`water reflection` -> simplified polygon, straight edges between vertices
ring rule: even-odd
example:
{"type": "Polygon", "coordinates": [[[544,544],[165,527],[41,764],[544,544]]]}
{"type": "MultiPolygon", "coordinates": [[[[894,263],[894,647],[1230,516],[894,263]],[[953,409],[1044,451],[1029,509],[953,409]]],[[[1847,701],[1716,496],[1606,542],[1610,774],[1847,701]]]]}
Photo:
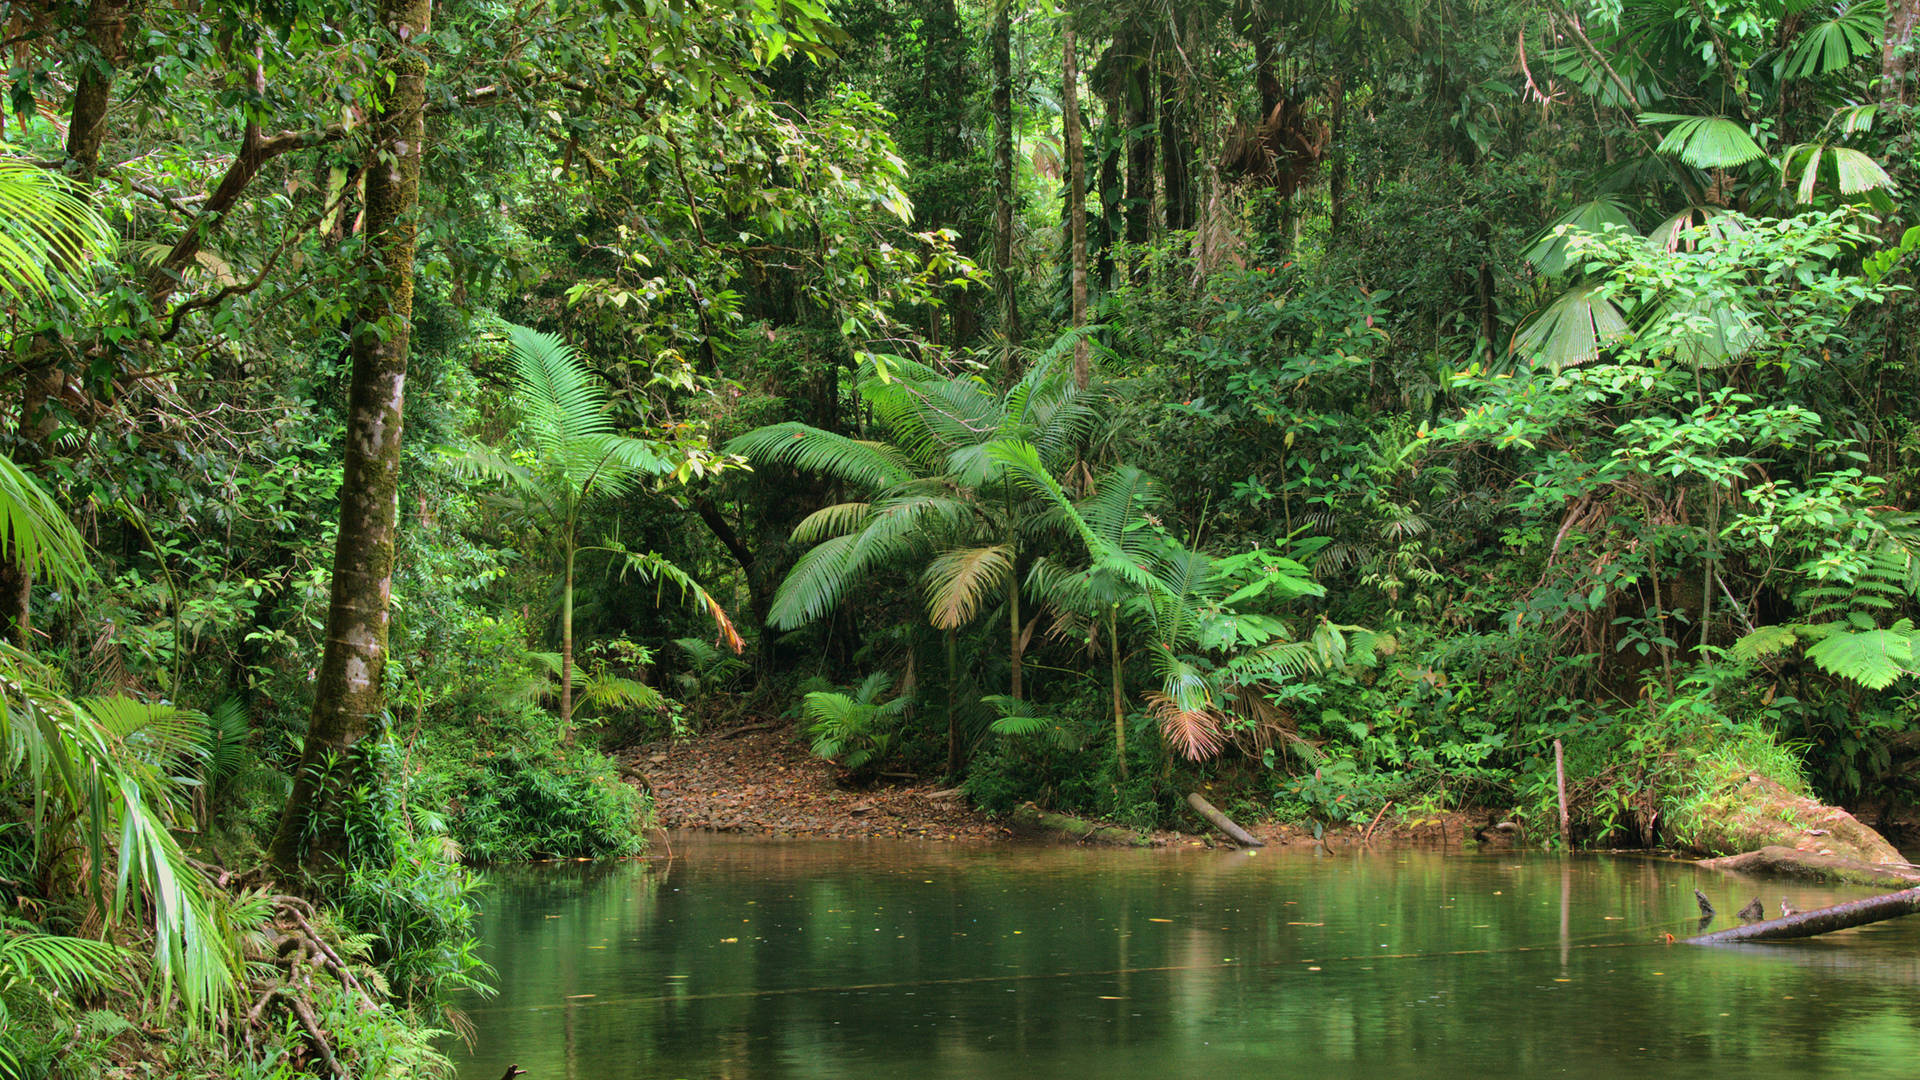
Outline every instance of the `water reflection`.
{"type": "MultiPolygon", "coordinates": [[[[459,1051],[466,1080],[493,1080],[517,1060],[530,1078],[861,1078],[1137,1077],[1526,1075],[1679,1077],[1726,1069],[1745,1077],[1910,1076],[1920,1040],[1909,1003],[1920,976],[1920,924],[1889,923],[1784,948],[1698,949],[1655,943],[1693,928],[1695,885],[1731,911],[1757,889],[1661,860],[1393,853],[1340,855],[1112,852],[1070,848],[978,849],[905,844],[684,837],[667,863],[523,868],[498,872],[483,924],[503,992],[470,1010],[479,1034],[473,1052],[459,1051]]],[[[1802,908],[1862,894],[1809,888],[1793,893],[1802,908]]]]}

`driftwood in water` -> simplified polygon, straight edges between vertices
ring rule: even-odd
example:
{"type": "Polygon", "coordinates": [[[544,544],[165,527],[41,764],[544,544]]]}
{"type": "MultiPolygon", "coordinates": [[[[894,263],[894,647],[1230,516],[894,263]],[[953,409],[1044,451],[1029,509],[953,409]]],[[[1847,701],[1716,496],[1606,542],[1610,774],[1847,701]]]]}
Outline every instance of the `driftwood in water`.
{"type": "Polygon", "coordinates": [[[1808,937],[1913,914],[1920,913],[1920,887],[1880,896],[1859,900],[1693,937],[1686,940],[1687,944],[1716,944],[1784,940],[1808,937]]]}
{"type": "Polygon", "coordinates": [[[1255,838],[1212,805],[1198,793],[1190,793],[1187,797],[1188,804],[1215,828],[1241,848],[1259,848],[1264,846],[1263,842],[1255,838]]]}
{"type": "Polygon", "coordinates": [[[1117,846],[1150,847],[1150,840],[1134,830],[1089,821],[1040,809],[1031,801],[1014,808],[1011,820],[1015,828],[1024,832],[1043,832],[1079,842],[1117,846]]]}

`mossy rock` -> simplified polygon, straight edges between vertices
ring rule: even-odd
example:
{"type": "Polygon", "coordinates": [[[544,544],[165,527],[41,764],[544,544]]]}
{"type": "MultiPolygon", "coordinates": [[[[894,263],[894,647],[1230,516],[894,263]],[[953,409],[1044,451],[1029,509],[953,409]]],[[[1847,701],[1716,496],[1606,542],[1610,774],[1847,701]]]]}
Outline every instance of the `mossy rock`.
{"type": "Polygon", "coordinates": [[[1153,839],[1136,830],[1104,824],[1041,809],[1031,801],[1016,807],[1011,817],[1012,824],[1017,831],[1030,835],[1043,835],[1079,843],[1129,847],[1153,847],[1153,839]]]}
{"type": "Polygon", "coordinates": [[[1677,823],[1675,842],[1699,855],[1727,856],[1774,847],[1860,864],[1905,864],[1899,852],[1878,833],[1838,807],[1828,806],[1757,773],[1749,773],[1739,783],[1725,784],[1690,801],[1684,823],[1677,823]]]}
{"type": "Polygon", "coordinates": [[[1903,864],[1896,866],[1870,864],[1856,860],[1780,846],[1771,846],[1736,855],[1702,860],[1697,864],[1704,868],[1758,877],[1774,877],[1830,884],[1847,884],[1899,889],[1920,885],[1920,871],[1903,864]]]}

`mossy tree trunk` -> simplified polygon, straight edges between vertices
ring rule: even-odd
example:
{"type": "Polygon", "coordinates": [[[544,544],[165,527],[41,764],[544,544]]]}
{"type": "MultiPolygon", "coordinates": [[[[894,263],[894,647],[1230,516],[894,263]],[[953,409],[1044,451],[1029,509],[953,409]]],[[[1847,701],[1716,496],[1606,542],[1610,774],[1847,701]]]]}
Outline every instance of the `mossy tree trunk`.
{"type": "MultiPolygon", "coordinates": [[[[1068,162],[1067,196],[1071,238],[1071,322],[1076,329],[1085,326],[1088,300],[1088,258],[1085,198],[1085,163],[1078,95],[1079,76],[1074,13],[1068,9],[1062,28],[1063,70],[1063,122],[1068,162]]],[[[1090,351],[1086,340],[1080,339],[1075,342],[1073,368],[1075,384],[1082,390],[1090,384],[1090,351]]]]}
{"type": "Polygon", "coordinates": [[[1013,368],[1012,350],[1020,344],[1022,335],[1013,262],[1016,194],[1012,161],[1014,145],[1011,58],[1011,0],[999,0],[990,35],[990,48],[993,76],[990,107],[995,124],[993,158],[994,220],[994,270],[999,302],[1002,333],[1007,351],[1009,372],[1013,368]]]}
{"type": "Polygon", "coordinates": [[[343,850],[344,836],[333,802],[351,779],[345,767],[351,751],[384,708],[382,674],[387,652],[392,572],[397,529],[403,406],[413,300],[417,202],[424,142],[425,59],[417,44],[430,30],[431,0],[381,0],[380,10],[383,68],[392,81],[373,112],[364,207],[365,230],[374,261],[367,274],[352,337],[346,447],[326,637],[301,764],[271,846],[272,859],[282,869],[322,869],[343,850]]]}
{"type": "Polygon", "coordinates": [[[1920,72],[1920,55],[1916,55],[1915,38],[1920,28],[1920,0],[1889,0],[1883,41],[1881,96],[1887,106],[1914,105],[1920,98],[1920,86],[1916,86],[1916,72],[1920,72]]]}

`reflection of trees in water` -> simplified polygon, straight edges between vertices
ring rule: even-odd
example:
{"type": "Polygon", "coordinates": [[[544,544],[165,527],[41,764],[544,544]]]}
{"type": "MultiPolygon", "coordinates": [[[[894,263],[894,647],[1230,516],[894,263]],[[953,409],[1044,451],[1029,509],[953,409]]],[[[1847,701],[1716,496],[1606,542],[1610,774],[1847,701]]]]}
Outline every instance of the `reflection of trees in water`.
{"type": "Polygon", "coordinates": [[[1602,1076],[1654,1054],[1651,1077],[1714,1066],[1784,1077],[1840,1054],[1888,1055],[1920,1048],[1903,1008],[1920,976],[1912,928],[1850,934],[1853,943],[1714,951],[1650,945],[1660,930],[1685,926],[1697,882],[1719,902],[1739,887],[1667,861],[1498,855],[1447,858],[1419,852],[1233,855],[677,838],[677,858],[657,864],[560,865],[500,874],[486,924],[506,987],[501,999],[475,1010],[483,1043],[468,1074],[490,1080],[512,1059],[555,1076],[866,1077],[907,1080],[959,1077],[1240,1075],[1256,1068],[1319,1076],[1545,1071],[1602,1076]]]}

